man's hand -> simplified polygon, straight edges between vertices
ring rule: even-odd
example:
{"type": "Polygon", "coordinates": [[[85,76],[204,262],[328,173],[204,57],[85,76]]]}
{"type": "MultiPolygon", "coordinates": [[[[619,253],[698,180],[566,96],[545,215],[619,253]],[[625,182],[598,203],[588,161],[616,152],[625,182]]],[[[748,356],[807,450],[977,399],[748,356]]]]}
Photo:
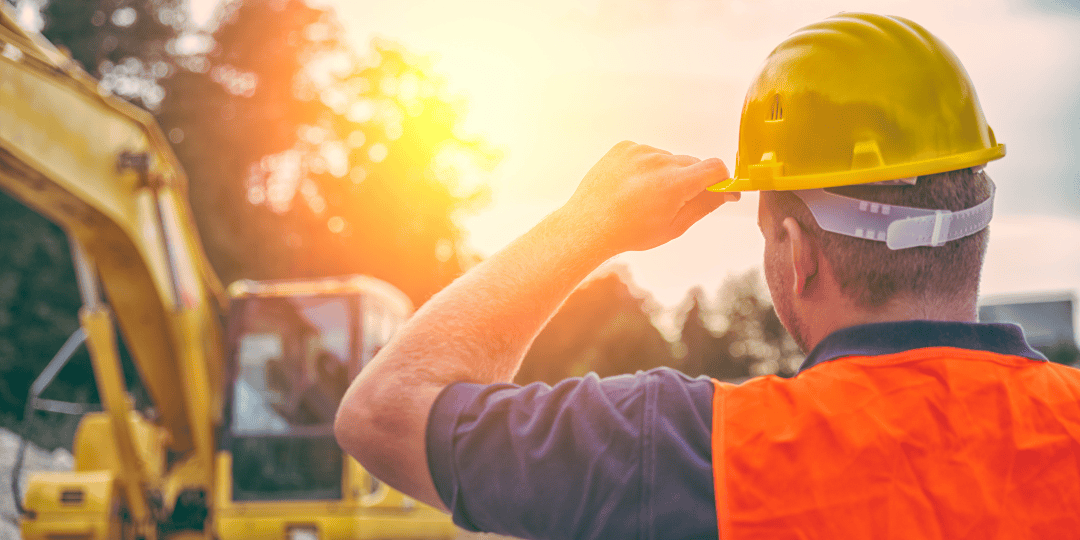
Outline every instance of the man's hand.
{"type": "Polygon", "coordinates": [[[578,283],[610,257],[627,250],[645,250],[675,238],[723,202],[738,199],[738,194],[705,192],[705,187],[726,179],[729,173],[722,162],[675,155],[649,147],[627,142],[616,145],[589,172],[569,201],[522,237],[477,266],[429,300],[351,384],[338,410],[334,430],[340,445],[374,475],[407,494],[436,507],[443,507],[428,469],[425,439],[429,411],[443,388],[456,381],[490,383],[511,381],[535,336],[578,283]]]}
{"type": "Polygon", "coordinates": [[[703,161],[690,156],[677,155],[647,146],[625,141],[614,146],[587,174],[572,197],[560,211],[571,220],[576,220],[599,236],[600,247],[608,257],[626,251],[650,249],[678,237],[692,225],[725,202],[739,200],[740,193],[717,193],[706,191],[705,187],[730,178],[724,162],[714,158],[703,161]]]}

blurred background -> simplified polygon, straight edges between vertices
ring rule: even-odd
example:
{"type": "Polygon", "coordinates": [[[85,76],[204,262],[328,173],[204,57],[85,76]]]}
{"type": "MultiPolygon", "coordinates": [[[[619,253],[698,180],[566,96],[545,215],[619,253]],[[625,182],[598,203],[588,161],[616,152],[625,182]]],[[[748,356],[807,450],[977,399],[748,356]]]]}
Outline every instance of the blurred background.
{"type": "MultiPolygon", "coordinates": [[[[22,24],[66,49],[107,90],[153,112],[189,175],[191,204],[210,260],[224,281],[364,273],[392,282],[420,304],[472,265],[501,248],[564,202],[591,165],[613,145],[624,138],[701,158],[721,157],[733,168],[743,94],[761,61],[791,30],[852,7],[835,0],[548,0],[543,2],[382,0],[0,0],[14,7],[22,24]]],[[[1080,286],[1080,41],[1080,0],[866,0],[857,8],[909,17],[944,39],[961,58],[980,92],[984,113],[1009,155],[987,168],[999,187],[983,284],[983,319],[1019,322],[1057,362],[1076,363],[1075,297],[1080,286]]],[[[577,290],[536,341],[519,375],[518,382],[552,381],[593,371],[606,376],[664,365],[733,381],[765,373],[793,374],[803,357],[773,313],[759,270],[763,243],[755,223],[758,197],[749,193],[739,204],[727,205],[666,246],[613,259],[577,290]]],[[[29,385],[76,326],[79,300],[65,238],[59,229],[0,193],[0,426],[19,424],[29,385]]],[[[93,402],[97,397],[88,358],[68,366],[49,391],[93,402]]],[[[31,436],[46,449],[69,445],[74,421],[41,415],[44,428],[31,436]]],[[[137,374],[129,369],[129,385],[138,389],[137,374]]]]}

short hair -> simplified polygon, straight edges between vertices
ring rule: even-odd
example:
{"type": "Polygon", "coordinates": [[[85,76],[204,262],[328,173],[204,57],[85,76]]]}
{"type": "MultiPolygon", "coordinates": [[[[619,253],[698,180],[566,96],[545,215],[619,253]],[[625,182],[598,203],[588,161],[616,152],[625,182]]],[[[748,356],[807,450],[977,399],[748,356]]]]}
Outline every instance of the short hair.
{"type": "MultiPolygon", "coordinates": [[[[805,231],[816,238],[844,294],[861,307],[877,308],[901,294],[930,301],[959,301],[976,297],[988,238],[988,229],[937,247],[916,247],[892,251],[882,242],[847,236],[825,231],[819,226],[801,199],[789,192],[762,192],[764,204],[779,234],[784,234],[779,224],[787,217],[793,217],[805,231]]],[[[931,209],[965,210],[985,201],[991,193],[989,180],[981,169],[970,168],[917,177],[916,185],[859,185],[827,188],[833,193],[871,202],[931,209]]]]}

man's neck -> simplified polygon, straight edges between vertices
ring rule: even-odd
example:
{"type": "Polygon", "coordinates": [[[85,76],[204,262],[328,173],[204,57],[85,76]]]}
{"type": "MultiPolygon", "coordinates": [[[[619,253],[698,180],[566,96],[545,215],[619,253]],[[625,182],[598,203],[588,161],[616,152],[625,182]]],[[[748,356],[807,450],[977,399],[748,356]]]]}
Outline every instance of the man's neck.
{"type": "Polygon", "coordinates": [[[966,299],[946,301],[939,298],[923,298],[897,297],[878,307],[860,307],[846,297],[817,306],[807,305],[804,319],[804,325],[807,350],[812,350],[823,338],[840,329],[866,324],[918,320],[968,322],[977,322],[977,310],[975,296],[966,299]]]}

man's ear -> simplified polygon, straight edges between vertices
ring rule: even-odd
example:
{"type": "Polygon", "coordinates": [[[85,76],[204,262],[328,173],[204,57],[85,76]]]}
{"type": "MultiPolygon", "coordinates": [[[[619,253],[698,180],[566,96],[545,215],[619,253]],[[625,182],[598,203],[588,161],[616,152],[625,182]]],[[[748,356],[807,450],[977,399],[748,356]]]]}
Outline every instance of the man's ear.
{"type": "Polygon", "coordinates": [[[791,251],[791,257],[793,276],[793,293],[797,296],[803,296],[809,286],[818,274],[819,252],[815,239],[805,232],[796,220],[791,217],[786,217],[781,224],[785,231],[791,251]]]}

